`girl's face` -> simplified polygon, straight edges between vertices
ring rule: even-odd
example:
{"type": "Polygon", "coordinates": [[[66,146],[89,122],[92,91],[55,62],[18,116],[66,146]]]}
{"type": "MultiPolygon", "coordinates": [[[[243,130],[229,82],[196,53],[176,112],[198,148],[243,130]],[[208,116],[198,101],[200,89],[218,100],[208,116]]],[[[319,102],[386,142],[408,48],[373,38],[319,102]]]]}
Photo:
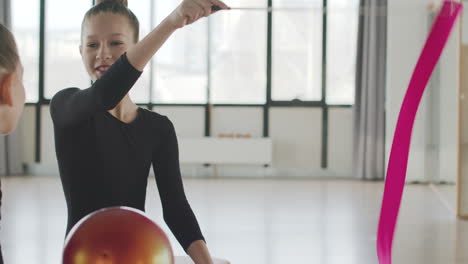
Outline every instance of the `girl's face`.
{"type": "Polygon", "coordinates": [[[21,114],[24,106],[25,100],[25,89],[23,83],[23,79],[24,69],[21,62],[19,62],[16,69],[15,74],[12,85],[13,90],[12,91],[13,105],[18,108],[18,116],[21,114]]]}
{"type": "Polygon", "coordinates": [[[83,26],[83,30],[82,41],[80,47],[80,51],[84,64],[89,75],[92,80],[95,81],[101,77],[106,71],[130,46],[135,44],[133,31],[127,18],[122,15],[110,13],[101,13],[101,14],[90,17],[86,20],[83,26]]]}
{"type": "Polygon", "coordinates": [[[0,134],[8,134],[14,130],[23,110],[25,101],[25,91],[23,83],[23,65],[19,61],[15,72],[6,75],[0,78],[0,85],[2,85],[2,93],[8,98],[6,103],[7,107],[6,112],[1,117],[5,119],[0,121],[4,122],[0,126],[0,134]]]}

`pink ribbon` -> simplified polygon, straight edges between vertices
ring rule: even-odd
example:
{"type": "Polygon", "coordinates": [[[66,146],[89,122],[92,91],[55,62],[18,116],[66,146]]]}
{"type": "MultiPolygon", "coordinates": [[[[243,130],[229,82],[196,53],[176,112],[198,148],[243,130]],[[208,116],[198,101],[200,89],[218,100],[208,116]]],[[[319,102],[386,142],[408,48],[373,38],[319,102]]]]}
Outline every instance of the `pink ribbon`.
{"type": "Polygon", "coordinates": [[[414,71],[401,107],[395,131],[386,177],[377,237],[377,253],[380,264],[391,264],[393,238],[405,182],[408,158],[412,129],[419,104],[426,86],[452,30],[457,17],[462,9],[462,5],[456,2],[445,0],[438,15],[418,61],[414,71]]]}

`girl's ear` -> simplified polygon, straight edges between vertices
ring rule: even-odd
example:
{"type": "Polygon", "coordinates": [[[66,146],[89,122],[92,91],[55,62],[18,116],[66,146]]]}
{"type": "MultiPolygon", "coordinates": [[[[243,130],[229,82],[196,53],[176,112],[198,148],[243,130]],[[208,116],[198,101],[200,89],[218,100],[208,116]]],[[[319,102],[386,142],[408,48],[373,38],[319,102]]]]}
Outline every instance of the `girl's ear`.
{"type": "Polygon", "coordinates": [[[0,79],[0,104],[5,104],[11,106],[13,105],[12,98],[12,89],[14,74],[16,73],[7,73],[1,81],[0,79]]]}

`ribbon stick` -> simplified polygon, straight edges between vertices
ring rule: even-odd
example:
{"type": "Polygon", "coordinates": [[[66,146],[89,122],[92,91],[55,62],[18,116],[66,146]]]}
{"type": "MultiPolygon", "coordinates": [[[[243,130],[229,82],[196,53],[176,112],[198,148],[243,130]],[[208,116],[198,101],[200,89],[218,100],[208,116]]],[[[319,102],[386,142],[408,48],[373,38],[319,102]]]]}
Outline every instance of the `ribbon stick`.
{"type": "Polygon", "coordinates": [[[452,30],[455,22],[462,8],[462,4],[451,1],[445,0],[434,24],[417,63],[412,76],[400,110],[393,140],[387,172],[377,235],[377,253],[380,264],[391,264],[392,256],[392,243],[403,191],[405,182],[408,158],[412,129],[419,104],[426,86],[452,30]]]}

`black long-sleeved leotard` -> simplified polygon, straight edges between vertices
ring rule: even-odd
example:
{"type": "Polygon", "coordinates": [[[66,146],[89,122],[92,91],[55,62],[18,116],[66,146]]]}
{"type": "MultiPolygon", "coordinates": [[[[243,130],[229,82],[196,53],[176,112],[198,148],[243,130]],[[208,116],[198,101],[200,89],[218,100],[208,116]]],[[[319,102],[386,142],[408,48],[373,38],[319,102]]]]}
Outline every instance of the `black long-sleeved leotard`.
{"type": "Polygon", "coordinates": [[[171,121],[165,116],[140,108],[136,119],[130,123],[124,123],[107,112],[118,104],[135,83],[141,74],[128,61],[125,53],[108,69],[109,70],[88,89],[68,88],[57,93],[51,101],[50,110],[54,126],[56,151],[60,174],[68,211],[67,234],[75,223],[88,214],[98,209],[115,206],[128,206],[144,211],[147,181],[151,164],[153,164],[156,181],[162,203],[164,219],[185,251],[194,240],[204,240],[197,221],[185,195],[179,167],[177,138],[171,121]]]}

